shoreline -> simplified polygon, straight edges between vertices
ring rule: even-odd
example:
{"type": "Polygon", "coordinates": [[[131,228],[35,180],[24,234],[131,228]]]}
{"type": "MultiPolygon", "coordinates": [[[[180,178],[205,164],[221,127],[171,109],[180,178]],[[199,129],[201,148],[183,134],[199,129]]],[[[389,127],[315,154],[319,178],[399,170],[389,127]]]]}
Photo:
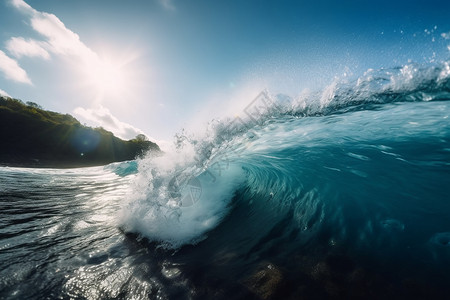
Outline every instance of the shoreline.
{"type": "Polygon", "coordinates": [[[112,163],[128,161],[126,159],[122,161],[115,161],[103,163],[89,163],[65,162],[10,162],[0,162],[0,167],[20,168],[53,169],[73,169],[77,168],[96,167],[105,166],[112,163]]]}

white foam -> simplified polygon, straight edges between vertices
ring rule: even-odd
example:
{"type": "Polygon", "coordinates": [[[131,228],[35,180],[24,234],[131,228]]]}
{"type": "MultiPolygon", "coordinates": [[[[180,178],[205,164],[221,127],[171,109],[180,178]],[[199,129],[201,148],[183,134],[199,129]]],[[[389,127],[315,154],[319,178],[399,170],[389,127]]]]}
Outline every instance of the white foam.
{"type": "Polygon", "coordinates": [[[230,209],[229,205],[235,191],[244,178],[240,167],[230,165],[219,173],[212,170],[205,172],[195,166],[194,153],[190,146],[180,151],[167,152],[164,156],[153,158],[148,158],[140,162],[139,167],[140,171],[136,178],[134,192],[124,206],[120,219],[120,225],[126,232],[134,232],[152,241],[160,242],[165,248],[177,248],[185,244],[194,244],[205,238],[207,232],[217,226],[230,209]],[[178,197],[173,190],[174,177],[179,177],[181,182],[178,197]],[[194,178],[199,185],[191,186],[188,178],[194,178]],[[185,202],[186,197],[190,197],[195,192],[193,201],[185,202]]]}
{"type": "MultiPolygon", "coordinates": [[[[369,70],[355,82],[348,82],[338,78],[322,92],[317,93],[306,91],[296,99],[278,95],[274,97],[266,95],[275,106],[268,107],[264,106],[260,113],[247,118],[213,120],[206,126],[203,136],[200,129],[195,135],[188,136],[184,131],[178,135],[175,145],[170,150],[166,147],[164,156],[150,157],[139,161],[139,171],[136,177],[132,195],[126,200],[120,221],[121,226],[125,231],[136,232],[150,240],[160,242],[167,247],[176,248],[188,243],[195,243],[206,237],[207,232],[217,226],[229,210],[229,204],[237,188],[245,180],[239,165],[232,164],[213,177],[206,175],[204,167],[211,165],[211,158],[218,153],[235,149],[241,154],[260,155],[292,145],[296,145],[303,139],[306,145],[313,146],[343,132],[348,139],[349,132],[357,137],[368,132],[348,131],[352,124],[367,124],[366,117],[356,113],[352,115],[353,123],[348,121],[349,116],[335,116],[334,121],[346,118],[347,122],[340,122],[341,126],[333,126],[334,134],[329,130],[324,131],[321,119],[297,120],[296,116],[312,115],[363,103],[378,103],[396,101],[395,94],[404,95],[406,91],[410,98],[399,101],[426,101],[433,98],[438,87],[424,93],[421,83],[436,82],[440,84],[438,78],[448,78],[448,62],[425,69],[413,63],[394,69],[369,70]],[[201,194],[197,199],[193,199],[193,192],[200,194],[197,187],[188,185],[176,192],[170,190],[177,177],[187,184],[193,177],[201,187],[201,194]],[[284,114],[293,115],[296,119],[289,119],[285,126],[272,126],[271,121],[284,114]]],[[[255,98],[243,107],[251,108],[247,111],[261,110],[255,98]]],[[[372,136],[384,136],[385,130],[381,128],[372,131],[372,136]]],[[[365,161],[370,158],[350,152],[351,157],[365,161]]],[[[349,170],[358,176],[367,177],[367,174],[357,170],[349,170]]],[[[408,120],[417,121],[408,110],[408,120]]],[[[373,111],[374,122],[378,122],[377,111],[373,111]]],[[[392,110],[402,116],[403,111],[392,110]]],[[[408,128],[408,134],[413,134],[413,129],[408,128]]]]}

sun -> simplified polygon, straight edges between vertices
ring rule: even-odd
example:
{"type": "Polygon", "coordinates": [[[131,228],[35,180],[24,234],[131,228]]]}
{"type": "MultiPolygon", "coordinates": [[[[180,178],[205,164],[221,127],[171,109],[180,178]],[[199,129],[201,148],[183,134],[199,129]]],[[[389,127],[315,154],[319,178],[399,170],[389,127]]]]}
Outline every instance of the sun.
{"type": "Polygon", "coordinates": [[[91,82],[99,91],[104,92],[109,91],[113,92],[121,90],[123,87],[125,79],[121,72],[120,66],[114,64],[108,60],[100,60],[96,65],[92,66],[91,70],[91,82]]]}
{"type": "Polygon", "coordinates": [[[102,47],[95,52],[92,51],[76,64],[73,65],[74,71],[74,84],[78,90],[84,101],[88,101],[90,106],[102,106],[118,110],[126,109],[130,104],[134,104],[142,98],[144,88],[148,87],[148,68],[143,62],[140,49],[122,49],[118,50],[110,47],[102,47]]]}
{"type": "Polygon", "coordinates": [[[138,80],[137,73],[134,62],[136,59],[136,55],[127,53],[120,55],[113,56],[104,54],[102,55],[96,53],[93,53],[77,67],[81,72],[82,77],[80,81],[84,90],[94,97],[94,101],[101,103],[104,101],[111,101],[114,99],[122,99],[135,89],[138,80]]]}
{"type": "Polygon", "coordinates": [[[107,58],[99,58],[92,61],[86,66],[86,76],[87,83],[98,95],[103,96],[115,95],[120,94],[127,89],[128,82],[126,74],[126,70],[123,65],[119,62],[111,60],[107,58]]]}

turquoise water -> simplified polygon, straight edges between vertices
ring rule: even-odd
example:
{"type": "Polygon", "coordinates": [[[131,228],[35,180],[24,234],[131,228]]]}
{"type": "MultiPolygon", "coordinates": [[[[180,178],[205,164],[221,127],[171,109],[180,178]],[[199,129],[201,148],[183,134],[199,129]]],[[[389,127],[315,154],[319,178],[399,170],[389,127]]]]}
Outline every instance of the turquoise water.
{"type": "Polygon", "coordinates": [[[214,121],[200,138],[179,134],[177,145],[160,156],[101,167],[69,170],[0,168],[0,299],[114,299],[119,298],[150,299],[299,299],[384,299],[444,297],[449,293],[450,239],[450,87],[448,63],[424,67],[410,66],[389,70],[369,71],[355,82],[334,84],[323,92],[299,99],[263,94],[263,102],[251,102],[246,119],[214,121]]]}

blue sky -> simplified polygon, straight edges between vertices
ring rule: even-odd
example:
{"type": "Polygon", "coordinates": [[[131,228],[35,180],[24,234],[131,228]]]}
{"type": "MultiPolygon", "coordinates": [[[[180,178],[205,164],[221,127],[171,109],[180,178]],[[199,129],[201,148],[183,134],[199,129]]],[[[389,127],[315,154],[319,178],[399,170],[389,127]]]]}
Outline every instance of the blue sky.
{"type": "Polygon", "coordinates": [[[125,138],[130,138],[141,132],[157,139],[171,140],[174,133],[192,124],[207,120],[228,107],[248,103],[264,88],[273,93],[284,93],[294,97],[306,89],[320,89],[344,74],[360,75],[369,68],[396,67],[411,61],[423,63],[449,59],[450,31],[450,1],[324,1],[289,1],[235,0],[223,1],[201,0],[133,0],[127,1],[93,0],[1,0],[0,8],[0,92],[25,101],[37,102],[47,109],[64,113],[70,113],[89,125],[102,126],[125,138]]]}

